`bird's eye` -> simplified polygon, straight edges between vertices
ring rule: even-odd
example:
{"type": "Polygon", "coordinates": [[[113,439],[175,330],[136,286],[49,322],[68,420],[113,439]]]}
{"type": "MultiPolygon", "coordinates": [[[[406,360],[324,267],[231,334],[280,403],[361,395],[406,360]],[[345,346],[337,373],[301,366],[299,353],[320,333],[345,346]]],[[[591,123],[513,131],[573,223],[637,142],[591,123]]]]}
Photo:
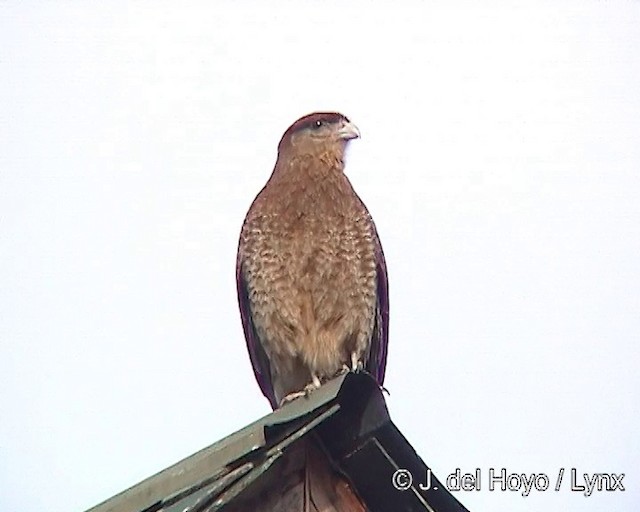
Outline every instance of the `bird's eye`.
{"type": "Polygon", "coordinates": [[[316,130],[320,128],[324,125],[324,122],[321,120],[316,120],[314,124],[313,125],[313,129],[316,130]]]}

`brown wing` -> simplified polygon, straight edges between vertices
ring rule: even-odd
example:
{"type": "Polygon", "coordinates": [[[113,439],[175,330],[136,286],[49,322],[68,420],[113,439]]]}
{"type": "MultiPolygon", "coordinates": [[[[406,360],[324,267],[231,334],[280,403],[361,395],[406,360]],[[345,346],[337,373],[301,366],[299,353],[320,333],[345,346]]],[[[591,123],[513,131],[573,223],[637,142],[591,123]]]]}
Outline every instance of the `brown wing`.
{"type": "Polygon", "coordinates": [[[374,327],[370,347],[369,356],[364,368],[377,380],[382,387],[385,375],[388,342],[389,324],[389,304],[388,281],[386,262],[380,241],[374,224],[373,227],[375,242],[376,274],[377,280],[377,296],[374,327]]]}
{"type": "Polygon", "coordinates": [[[274,410],[278,407],[273,388],[269,361],[254,327],[249,297],[249,292],[247,283],[243,276],[242,263],[239,251],[236,266],[236,276],[238,300],[245,338],[255,377],[264,395],[269,401],[274,410]]]}

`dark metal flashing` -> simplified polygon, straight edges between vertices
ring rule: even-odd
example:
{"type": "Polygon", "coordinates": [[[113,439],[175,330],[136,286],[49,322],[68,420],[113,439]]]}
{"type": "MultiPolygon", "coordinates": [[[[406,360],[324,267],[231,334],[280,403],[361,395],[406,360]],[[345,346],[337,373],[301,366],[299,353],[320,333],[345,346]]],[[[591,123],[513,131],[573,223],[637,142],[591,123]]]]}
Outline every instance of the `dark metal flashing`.
{"type": "Polygon", "coordinates": [[[290,447],[304,437],[311,436],[325,452],[337,470],[345,475],[370,511],[412,511],[463,512],[467,511],[432,474],[432,489],[425,491],[414,485],[404,492],[392,486],[392,474],[399,468],[407,469],[419,481],[426,475],[427,467],[390,419],[382,393],[370,375],[349,373],[333,379],[307,397],[298,399],[222,440],[181,461],[87,511],[95,512],[211,512],[224,509],[227,504],[247,499],[269,483],[268,473],[290,447]]]}
{"type": "Polygon", "coordinates": [[[341,412],[325,422],[316,430],[327,452],[352,483],[360,496],[372,512],[405,511],[463,512],[469,512],[432,473],[431,478],[431,489],[424,491],[418,485],[425,480],[428,468],[399,430],[390,419],[382,393],[374,380],[363,375],[350,374],[342,387],[338,400],[342,407],[341,412]],[[413,483],[408,489],[400,491],[392,485],[393,474],[399,469],[408,470],[413,477],[413,483]]]}

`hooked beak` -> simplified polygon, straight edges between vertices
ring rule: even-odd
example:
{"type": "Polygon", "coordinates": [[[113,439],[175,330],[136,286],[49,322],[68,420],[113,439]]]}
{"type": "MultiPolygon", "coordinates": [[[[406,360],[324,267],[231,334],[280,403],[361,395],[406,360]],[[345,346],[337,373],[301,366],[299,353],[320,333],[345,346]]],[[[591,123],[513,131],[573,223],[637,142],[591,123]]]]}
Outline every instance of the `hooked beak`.
{"type": "Polygon", "coordinates": [[[338,131],[338,134],[341,139],[348,140],[355,139],[360,137],[360,133],[356,125],[348,121],[342,121],[341,125],[338,131]]]}

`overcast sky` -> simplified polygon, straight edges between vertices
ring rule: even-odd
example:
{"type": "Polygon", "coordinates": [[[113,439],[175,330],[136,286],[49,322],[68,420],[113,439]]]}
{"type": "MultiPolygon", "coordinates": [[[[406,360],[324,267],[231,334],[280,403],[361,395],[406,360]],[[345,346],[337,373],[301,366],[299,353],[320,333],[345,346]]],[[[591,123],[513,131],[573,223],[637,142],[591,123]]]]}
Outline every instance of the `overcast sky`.
{"type": "Polygon", "coordinates": [[[640,376],[640,1],[478,3],[280,2],[277,8],[256,2],[0,2],[0,511],[80,512],[271,411],[253,378],[237,310],[234,274],[238,232],[249,205],[271,173],[281,133],[302,114],[324,109],[343,111],[359,128],[363,137],[350,145],[346,172],[375,219],[390,269],[391,326],[386,385],[391,418],[441,480],[457,468],[482,471],[482,491],[455,494],[471,511],[636,511],[640,502],[640,376]],[[625,492],[571,493],[567,477],[560,492],[553,491],[559,468],[579,473],[624,473],[625,492]],[[504,468],[510,473],[546,473],[551,483],[547,492],[488,491],[488,470],[504,468]]]}

